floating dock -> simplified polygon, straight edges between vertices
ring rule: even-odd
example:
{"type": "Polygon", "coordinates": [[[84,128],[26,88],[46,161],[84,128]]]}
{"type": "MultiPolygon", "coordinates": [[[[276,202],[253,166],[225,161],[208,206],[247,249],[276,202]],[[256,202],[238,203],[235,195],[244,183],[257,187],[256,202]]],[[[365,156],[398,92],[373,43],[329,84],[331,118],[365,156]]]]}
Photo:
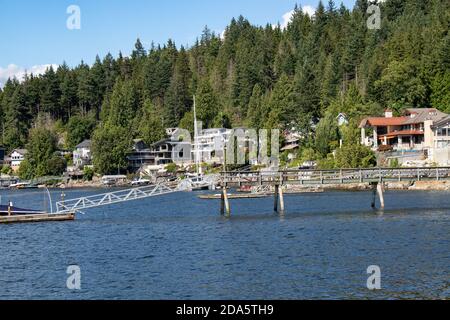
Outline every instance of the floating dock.
{"type": "Polygon", "coordinates": [[[35,222],[65,221],[70,221],[75,219],[75,213],[72,212],[68,213],[55,213],[55,214],[39,211],[28,209],[24,209],[11,206],[0,205],[0,224],[18,223],[35,222]]]}
{"type": "Polygon", "coordinates": [[[41,213],[37,214],[19,214],[8,216],[0,216],[0,224],[21,223],[44,222],[67,221],[71,221],[75,220],[75,214],[73,213],[54,214],[48,213],[41,213]]]}
{"type": "MultiPolygon", "coordinates": [[[[228,198],[231,199],[243,199],[262,198],[268,197],[271,195],[267,194],[228,194],[228,198]]],[[[217,194],[213,195],[203,195],[197,196],[201,199],[208,200],[221,199],[222,195],[223,194],[217,194]]]]}

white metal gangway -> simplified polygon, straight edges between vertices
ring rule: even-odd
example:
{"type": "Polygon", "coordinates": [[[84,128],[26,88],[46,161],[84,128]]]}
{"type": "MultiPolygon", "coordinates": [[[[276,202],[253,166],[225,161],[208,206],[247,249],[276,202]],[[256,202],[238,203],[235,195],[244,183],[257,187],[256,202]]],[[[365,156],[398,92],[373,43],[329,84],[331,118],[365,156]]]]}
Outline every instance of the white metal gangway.
{"type": "Polygon", "coordinates": [[[185,179],[178,183],[170,182],[147,186],[127,189],[95,195],[60,201],[56,203],[56,213],[76,212],[86,209],[114,204],[122,202],[137,200],[152,197],[164,195],[177,192],[188,191],[198,187],[201,185],[205,187],[213,186],[219,177],[215,176],[204,176],[202,182],[196,181],[192,179],[185,179]]]}

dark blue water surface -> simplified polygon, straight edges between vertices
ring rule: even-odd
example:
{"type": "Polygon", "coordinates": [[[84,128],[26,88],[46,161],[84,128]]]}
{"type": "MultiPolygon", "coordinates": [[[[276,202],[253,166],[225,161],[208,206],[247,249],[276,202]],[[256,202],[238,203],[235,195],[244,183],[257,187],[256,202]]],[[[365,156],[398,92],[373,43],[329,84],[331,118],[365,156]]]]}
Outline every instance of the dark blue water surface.
{"type": "MultiPolygon", "coordinates": [[[[273,198],[231,201],[232,216],[229,220],[219,215],[219,200],[198,200],[198,193],[180,193],[88,210],[73,222],[0,225],[0,299],[284,299],[409,299],[449,299],[450,292],[450,195],[444,192],[387,192],[385,212],[370,210],[371,192],[335,192],[286,196],[286,213],[283,217],[273,213],[273,198]],[[374,292],[366,289],[367,269],[371,265],[379,265],[382,273],[382,290],[374,292]],[[81,291],[70,291],[66,286],[68,265],[78,265],[81,269],[81,291]]],[[[3,204],[10,200],[17,206],[42,209],[45,197],[42,190],[30,191],[1,191],[3,204]]],[[[65,190],[66,197],[70,198],[102,192],[102,190],[65,190]]],[[[53,190],[53,199],[59,197],[60,191],[53,190]]]]}

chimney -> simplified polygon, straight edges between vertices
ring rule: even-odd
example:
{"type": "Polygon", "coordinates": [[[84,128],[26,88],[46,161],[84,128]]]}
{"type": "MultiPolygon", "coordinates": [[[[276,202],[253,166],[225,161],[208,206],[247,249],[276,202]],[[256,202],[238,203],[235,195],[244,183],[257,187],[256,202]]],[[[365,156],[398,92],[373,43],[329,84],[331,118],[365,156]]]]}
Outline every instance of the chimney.
{"type": "Polygon", "coordinates": [[[393,116],[393,111],[389,109],[386,109],[385,112],[385,118],[392,118],[393,116]]]}

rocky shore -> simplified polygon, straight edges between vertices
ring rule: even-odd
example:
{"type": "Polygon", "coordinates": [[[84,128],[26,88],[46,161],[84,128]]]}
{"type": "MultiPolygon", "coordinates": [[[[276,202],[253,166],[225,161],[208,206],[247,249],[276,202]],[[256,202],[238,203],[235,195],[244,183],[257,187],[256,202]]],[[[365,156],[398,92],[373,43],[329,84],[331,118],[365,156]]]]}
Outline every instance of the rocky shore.
{"type": "MultiPolygon", "coordinates": [[[[426,191],[450,191],[450,181],[419,181],[413,182],[404,181],[400,182],[385,182],[385,190],[403,190],[426,191]]],[[[371,190],[372,186],[368,183],[357,183],[353,184],[347,184],[325,185],[321,187],[325,190],[335,190],[358,191],[371,190]]]]}

